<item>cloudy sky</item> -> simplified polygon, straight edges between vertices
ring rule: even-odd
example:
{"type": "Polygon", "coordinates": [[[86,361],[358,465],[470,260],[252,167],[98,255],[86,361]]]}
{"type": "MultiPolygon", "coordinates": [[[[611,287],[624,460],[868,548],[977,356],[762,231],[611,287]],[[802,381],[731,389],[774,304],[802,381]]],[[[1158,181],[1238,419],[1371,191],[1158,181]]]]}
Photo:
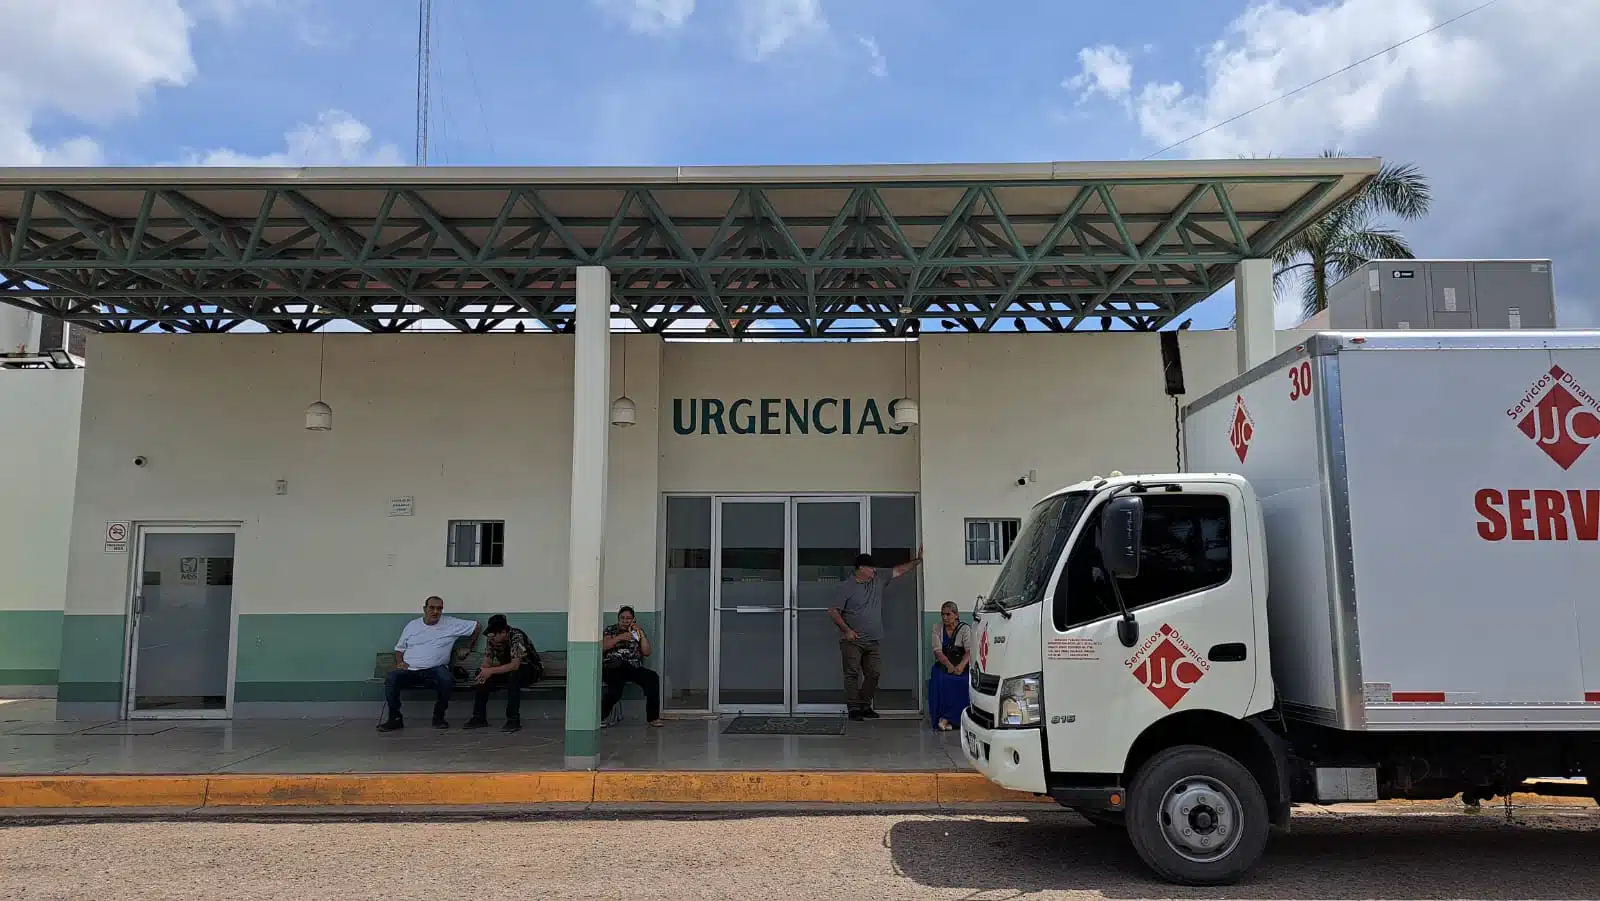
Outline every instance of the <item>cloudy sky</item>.
{"type": "MultiPolygon", "coordinates": [[[[446,164],[725,164],[1076,160],[1140,158],[1480,5],[1484,0],[990,0],[436,0],[431,161],[446,164]]],[[[412,0],[0,0],[8,48],[0,57],[0,165],[205,163],[317,165],[409,162],[413,148],[416,5],[412,0]]],[[[1552,257],[1563,324],[1600,326],[1600,0],[1500,0],[1489,7],[1351,71],[1163,153],[1164,157],[1292,156],[1331,148],[1416,163],[1433,179],[1435,214],[1405,229],[1422,257],[1552,257]]],[[[1226,325],[1231,296],[1204,303],[1197,326],[1226,325]]]]}

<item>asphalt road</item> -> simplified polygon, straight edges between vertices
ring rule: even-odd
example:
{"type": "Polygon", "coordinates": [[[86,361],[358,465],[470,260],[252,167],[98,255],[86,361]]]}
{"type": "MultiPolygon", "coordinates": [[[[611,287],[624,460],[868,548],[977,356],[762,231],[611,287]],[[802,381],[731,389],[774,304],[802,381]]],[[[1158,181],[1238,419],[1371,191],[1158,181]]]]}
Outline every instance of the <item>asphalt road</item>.
{"type": "Polygon", "coordinates": [[[603,898],[872,899],[929,898],[995,901],[1020,897],[1311,899],[1600,899],[1600,815],[1588,812],[1520,814],[1511,822],[1492,808],[1479,816],[1340,816],[1317,813],[1297,819],[1292,834],[1274,839],[1266,858],[1245,883],[1223,890],[1181,890],[1148,877],[1124,839],[1057,811],[987,816],[940,813],[731,815],[688,813],[613,817],[564,815],[509,821],[353,822],[122,822],[0,826],[0,899],[291,899],[305,901],[603,898]]]}

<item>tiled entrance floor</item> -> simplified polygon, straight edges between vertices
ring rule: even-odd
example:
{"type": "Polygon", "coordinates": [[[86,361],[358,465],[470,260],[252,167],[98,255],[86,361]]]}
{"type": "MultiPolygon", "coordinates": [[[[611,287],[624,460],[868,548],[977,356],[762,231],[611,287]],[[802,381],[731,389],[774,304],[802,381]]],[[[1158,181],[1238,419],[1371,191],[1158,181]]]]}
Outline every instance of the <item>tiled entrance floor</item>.
{"type": "MultiPolygon", "coordinates": [[[[461,729],[467,710],[453,716],[448,732],[431,729],[425,715],[412,719],[401,733],[380,734],[371,719],[321,719],[210,721],[56,722],[50,701],[0,702],[0,775],[117,774],[469,772],[560,770],[563,762],[562,733],[559,720],[528,720],[519,733],[503,734],[496,728],[468,732],[461,729]]],[[[843,736],[723,735],[717,719],[670,720],[664,728],[653,728],[630,719],[602,732],[601,769],[629,770],[774,770],[953,771],[966,768],[956,733],[935,733],[920,719],[887,719],[847,725],[843,736]]]]}

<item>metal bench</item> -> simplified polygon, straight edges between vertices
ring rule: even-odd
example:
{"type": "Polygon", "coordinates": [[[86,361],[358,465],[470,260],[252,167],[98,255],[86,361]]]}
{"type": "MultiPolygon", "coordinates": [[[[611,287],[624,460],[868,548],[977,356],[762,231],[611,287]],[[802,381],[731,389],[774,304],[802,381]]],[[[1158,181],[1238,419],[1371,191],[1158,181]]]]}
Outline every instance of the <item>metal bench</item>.
{"type": "MultiPolygon", "coordinates": [[[[539,656],[544,670],[538,682],[522,689],[524,697],[552,696],[564,698],[567,678],[567,654],[565,650],[540,651],[539,656]]],[[[482,661],[482,648],[472,652],[465,641],[459,641],[452,653],[452,669],[459,668],[467,674],[466,680],[456,679],[453,686],[458,690],[471,690],[476,687],[472,680],[482,661]]],[[[376,652],[373,675],[369,681],[381,684],[395,667],[394,650],[376,652]]]]}

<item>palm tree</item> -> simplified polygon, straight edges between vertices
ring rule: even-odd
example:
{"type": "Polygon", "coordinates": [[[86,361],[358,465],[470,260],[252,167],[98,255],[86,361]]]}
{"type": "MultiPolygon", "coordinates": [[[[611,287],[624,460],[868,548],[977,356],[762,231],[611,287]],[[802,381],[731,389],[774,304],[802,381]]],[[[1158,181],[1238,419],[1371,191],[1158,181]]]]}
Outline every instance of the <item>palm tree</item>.
{"type": "MultiPolygon", "coordinates": [[[[1408,241],[1397,230],[1377,223],[1381,217],[1392,216],[1404,221],[1413,221],[1427,214],[1432,197],[1428,179],[1412,164],[1384,164],[1377,175],[1355,195],[1326,212],[1321,218],[1278,248],[1274,254],[1274,288],[1297,276],[1300,282],[1303,315],[1306,319],[1326,309],[1329,286],[1375,259],[1410,259],[1415,256],[1408,241]]],[[[1339,151],[1325,150],[1322,157],[1343,156],[1339,151]]]]}

